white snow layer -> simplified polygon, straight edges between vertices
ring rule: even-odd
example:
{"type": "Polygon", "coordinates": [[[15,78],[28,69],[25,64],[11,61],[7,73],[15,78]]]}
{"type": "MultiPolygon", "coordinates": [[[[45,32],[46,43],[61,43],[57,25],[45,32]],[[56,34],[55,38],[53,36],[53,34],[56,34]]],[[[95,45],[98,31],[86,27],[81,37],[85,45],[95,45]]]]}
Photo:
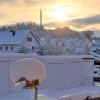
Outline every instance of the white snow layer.
{"type": "MultiPolygon", "coordinates": [[[[85,100],[83,99],[87,97],[85,96],[100,96],[100,87],[92,86],[82,86],[80,87],[74,88],[62,90],[57,91],[45,90],[39,90],[39,98],[37,99],[42,100],[69,100],[70,97],[70,100],[85,100]]],[[[34,91],[30,90],[25,90],[24,92],[20,92],[11,94],[7,94],[7,95],[0,96],[0,100],[34,100],[34,91]]]]}

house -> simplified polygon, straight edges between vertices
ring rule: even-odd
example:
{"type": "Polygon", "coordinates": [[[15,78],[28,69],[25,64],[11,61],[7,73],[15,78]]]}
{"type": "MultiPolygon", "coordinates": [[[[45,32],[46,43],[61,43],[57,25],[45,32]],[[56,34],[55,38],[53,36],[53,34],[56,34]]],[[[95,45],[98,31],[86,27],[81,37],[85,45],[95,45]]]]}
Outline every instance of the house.
{"type": "Polygon", "coordinates": [[[38,42],[39,36],[36,37],[36,32],[32,32],[29,30],[15,30],[17,31],[12,30],[10,31],[6,31],[2,32],[4,31],[0,31],[0,53],[6,53],[4,52],[9,53],[15,53],[20,52],[18,53],[23,52],[36,52],[38,50],[39,46],[39,40],[38,42]]]}

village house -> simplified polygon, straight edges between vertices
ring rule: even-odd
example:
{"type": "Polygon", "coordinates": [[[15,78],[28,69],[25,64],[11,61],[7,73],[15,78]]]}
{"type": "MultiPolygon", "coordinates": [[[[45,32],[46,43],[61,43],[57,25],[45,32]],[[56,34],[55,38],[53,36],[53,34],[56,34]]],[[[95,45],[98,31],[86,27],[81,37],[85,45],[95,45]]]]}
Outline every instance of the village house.
{"type": "Polygon", "coordinates": [[[0,53],[6,53],[4,52],[9,53],[19,53],[32,52],[36,52],[37,51],[39,47],[39,43],[37,37],[36,36],[36,32],[32,32],[29,30],[15,30],[17,31],[13,30],[11,31],[4,31],[6,32],[0,31],[0,53]]]}

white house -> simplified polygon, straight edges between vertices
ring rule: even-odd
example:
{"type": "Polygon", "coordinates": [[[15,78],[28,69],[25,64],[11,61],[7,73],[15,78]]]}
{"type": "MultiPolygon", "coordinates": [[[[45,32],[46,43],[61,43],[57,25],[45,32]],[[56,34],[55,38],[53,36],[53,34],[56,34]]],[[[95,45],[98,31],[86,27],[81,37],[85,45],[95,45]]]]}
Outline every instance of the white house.
{"type": "Polygon", "coordinates": [[[20,52],[36,52],[36,51],[39,47],[39,43],[37,37],[36,36],[36,32],[32,32],[29,30],[18,30],[14,31],[6,31],[2,32],[4,31],[0,31],[0,52],[2,53],[6,53],[4,52],[8,53],[13,52],[11,53],[20,52]]]}

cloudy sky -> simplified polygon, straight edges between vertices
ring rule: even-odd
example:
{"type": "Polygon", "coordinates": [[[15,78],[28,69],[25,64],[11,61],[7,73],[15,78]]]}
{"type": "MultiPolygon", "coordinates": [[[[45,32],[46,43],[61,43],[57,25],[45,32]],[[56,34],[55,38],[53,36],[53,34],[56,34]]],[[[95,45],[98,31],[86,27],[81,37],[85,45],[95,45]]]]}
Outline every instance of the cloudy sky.
{"type": "MultiPolygon", "coordinates": [[[[37,23],[39,23],[39,10],[42,9],[43,11],[43,23],[57,23],[56,25],[60,25],[61,26],[65,25],[70,26],[77,29],[84,29],[89,28],[93,29],[100,30],[100,0],[0,0],[0,25],[9,24],[18,22],[29,21],[33,21],[37,23]]],[[[51,24],[51,26],[53,25],[55,24],[51,24]]],[[[48,24],[49,27],[50,24],[48,24]]]]}

